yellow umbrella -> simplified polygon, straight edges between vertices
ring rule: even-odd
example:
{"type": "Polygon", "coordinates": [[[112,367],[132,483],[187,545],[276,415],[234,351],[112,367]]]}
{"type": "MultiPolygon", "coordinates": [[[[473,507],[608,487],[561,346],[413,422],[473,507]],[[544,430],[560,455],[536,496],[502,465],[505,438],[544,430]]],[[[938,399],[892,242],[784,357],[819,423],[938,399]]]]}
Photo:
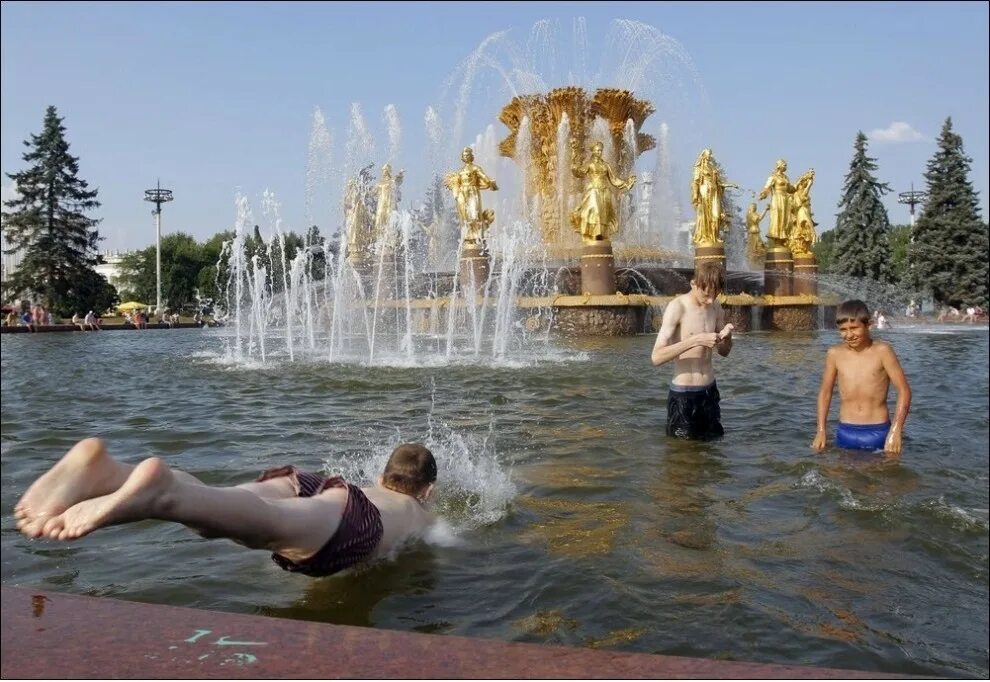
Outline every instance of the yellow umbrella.
{"type": "Polygon", "coordinates": [[[121,311],[131,311],[148,307],[146,304],[135,301],[128,301],[117,306],[117,309],[121,311]]]}

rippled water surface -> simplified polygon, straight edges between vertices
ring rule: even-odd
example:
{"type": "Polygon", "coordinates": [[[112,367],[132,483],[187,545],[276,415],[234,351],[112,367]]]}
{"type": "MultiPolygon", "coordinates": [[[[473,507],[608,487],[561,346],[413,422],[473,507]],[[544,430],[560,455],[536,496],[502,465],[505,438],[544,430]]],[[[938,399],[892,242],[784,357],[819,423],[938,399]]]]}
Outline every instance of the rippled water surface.
{"type": "Polygon", "coordinates": [[[988,668],[988,329],[955,326],[892,330],[883,334],[896,347],[915,393],[902,460],[896,464],[834,450],[817,457],[808,448],[814,432],[814,403],[825,349],[836,334],[739,334],[730,359],[716,359],[727,437],[711,444],[670,442],[663,434],[669,369],[649,366],[652,337],[558,342],[552,355],[502,366],[363,367],[309,361],[242,367],[222,360],[222,339],[215,331],[183,330],[137,333],[3,335],[2,341],[2,580],[6,584],[175,605],[397,629],[649,652],[929,675],[986,677],[988,668]],[[263,554],[224,541],[205,541],[180,526],[153,522],[110,528],[71,544],[24,540],[16,531],[11,508],[28,484],[79,439],[93,434],[107,439],[112,453],[131,462],[155,454],[215,485],[249,481],[262,469],[290,462],[337,472],[368,484],[395,443],[425,439],[441,462],[438,510],[447,522],[428,540],[358,574],[312,579],[282,572],[263,554]]]}

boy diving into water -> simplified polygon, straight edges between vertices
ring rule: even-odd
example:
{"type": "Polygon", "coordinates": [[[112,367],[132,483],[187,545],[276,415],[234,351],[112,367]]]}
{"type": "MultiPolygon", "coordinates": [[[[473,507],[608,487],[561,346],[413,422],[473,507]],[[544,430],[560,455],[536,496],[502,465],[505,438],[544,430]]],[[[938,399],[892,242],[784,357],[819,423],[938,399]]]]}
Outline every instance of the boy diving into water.
{"type": "Polygon", "coordinates": [[[840,421],[836,433],[836,444],[844,449],[883,450],[892,455],[899,455],[902,448],[902,431],[911,405],[911,390],[894,350],[887,342],[872,340],[870,333],[871,315],[865,303],[858,300],[849,300],[840,304],[836,311],[836,323],[843,343],[832,346],[827,352],[824,372],[817,400],[817,431],[811,447],[820,452],[825,449],[827,438],[827,423],[834,385],[838,380],[840,397],[840,421]],[[894,421],[890,421],[887,400],[889,387],[892,382],[897,392],[897,400],[894,421]]]}
{"type": "Polygon", "coordinates": [[[302,472],[290,465],[265,471],[256,481],[231,487],[208,486],[188,473],[169,468],[161,458],[150,458],[134,466],[113,459],[100,439],[92,438],[78,442],[56,465],[34,482],[14,507],[18,529],[27,537],[74,540],[105,526],[155,519],[181,523],[206,538],[227,538],[252,549],[271,550],[273,560],[283,569],[319,578],[385,555],[408,537],[420,535],[433,523],[433,516],[422,507],[432,492],[438,469],[432,453],[420,444],[403,444],[393,450],[378,485],[362,489],[339,478],[302,472]]]}

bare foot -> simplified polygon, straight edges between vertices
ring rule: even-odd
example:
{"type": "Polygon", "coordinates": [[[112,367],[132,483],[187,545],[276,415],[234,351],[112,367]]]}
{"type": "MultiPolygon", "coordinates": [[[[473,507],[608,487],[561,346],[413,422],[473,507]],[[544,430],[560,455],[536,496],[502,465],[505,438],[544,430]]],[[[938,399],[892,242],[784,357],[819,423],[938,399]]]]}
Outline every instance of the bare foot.
{"type": "Polygon", "coordinates": [[[123,484],[134,467],[114,460],[107,454],[103,441],[96,438],[89,438],[79,442],[55,465],[32,484],[14,507],[18,530],[29,537],[40,537],[46,522],[78,502],[112,492],[123,484]]]}
{"type": "Polygon", "coordinates": [[[150,458],[137,465],[124,484],[113,493],[84,500],[70,507],[62,513],[49,519],[43,526],[43,534],[50,539],[69,540],[80,538],[101,527],[151,518],[167,504],[167,494],[176,479],[162,459],[150,458]]]}

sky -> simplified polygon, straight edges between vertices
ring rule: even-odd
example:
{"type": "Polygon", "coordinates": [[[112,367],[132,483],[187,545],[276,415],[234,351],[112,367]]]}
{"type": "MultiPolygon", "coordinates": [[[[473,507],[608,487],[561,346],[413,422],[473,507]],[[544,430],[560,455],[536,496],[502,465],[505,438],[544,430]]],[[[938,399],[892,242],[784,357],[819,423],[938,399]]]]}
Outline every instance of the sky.
{"type": "MultiPolygon", "coordinates": [[[[893,225],[909,222],[908,207],[897,202],[898,192],[924,188],[924,172],[947,116],[972,162],[970,178],[987,219],[988,153],[988,6],[987,2],[703,3],[517,3],[15,2],[0,5],[0,159],[3,199],[10,198],[14,183],[5,174],[25,169],[23,141],[41,131],[46,106],[56,105],[83,179],[99,190],[101,249],[135,249],[155,243],[154,219],[143,192],[159,183],[175,193],[162,215],[163,232],[182,231],[201,240],[235,225],[237,192],[246,195],[258,216],[267,200],[277,202],[281,229],[302,232],[314,221],[326,236],[337,228],[340,179],[357,167],[389,160],[407,172],[402,197],[410,205],[422,197],[433,169],[452,170],[460,166],[458,150],[491,128],[499,140],[509,131],[496,119],[501,106],[533,84],[630,87],[658,107],[642,130],[657,137],[661,122],[669,125],[671,163],[682,177],[685,200],[690,168],[702,147],[711,147],[744,204],[763,186],[777,158],[787,159],[793,180],[808,167],[817,171],[811,200],[820,232],[832,228],[858,130],[867,134],[878,177],[893,190],[884,200],[893,225]],[[313,141],[316,113],[323,116],[331,143],[313,141]],[[425,124],[428,107],[441,123],[425,124]],[[430,129],[443,140],[431,146],[430,129]]],[[[654,167],[656,152],[642,155],[636,172],[654,167]]]]}

